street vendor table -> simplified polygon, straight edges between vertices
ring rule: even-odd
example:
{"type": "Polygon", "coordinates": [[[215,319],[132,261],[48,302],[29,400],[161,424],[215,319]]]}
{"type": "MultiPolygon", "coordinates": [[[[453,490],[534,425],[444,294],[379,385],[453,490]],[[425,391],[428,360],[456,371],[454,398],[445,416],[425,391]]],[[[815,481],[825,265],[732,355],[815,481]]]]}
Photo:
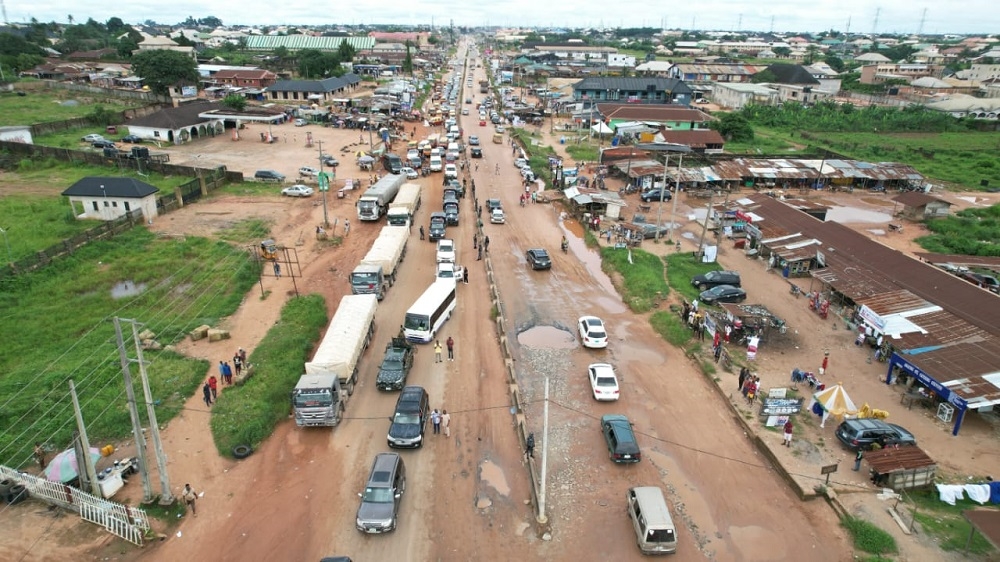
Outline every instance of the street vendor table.
{"type": "Polygon", "coordinates": [[[114,466],[105,469],[98,473],[98,482],[101,494],[105,498],[111,498],[123,487],[127,476],[137,471],[138,465],[138,458],[132,458],[119,461],[115,461],[114,466]]]}
{"type": "Polygon", "coordinates": [[[932,406],[932,400],[929,395],[916,391],[911,390],[902,394],[901,397],[901,404],[907,407],[910,411],[914,402],[925,408],[932,406]]]}

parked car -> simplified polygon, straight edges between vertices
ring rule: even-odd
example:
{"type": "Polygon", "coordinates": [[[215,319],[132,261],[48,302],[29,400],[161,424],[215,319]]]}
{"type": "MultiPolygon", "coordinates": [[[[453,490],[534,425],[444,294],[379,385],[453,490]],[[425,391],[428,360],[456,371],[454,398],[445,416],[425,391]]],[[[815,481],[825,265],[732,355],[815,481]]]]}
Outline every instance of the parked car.
{"type": "Polygon", "coordinates": [[[550,269],[551,267],[551,261],[550,257],[545,249],[537,248],[527,250],[526,255],[527,262],[533,270],[550,269]]]}
{"type": "Polygon", "coordinates": [[[595,400],[602,401],[614,401],[618,400],[620,393],[619,384],[612,365],[605,363],[595,363],[588,366],[588,377],[595,400]]]}
{"type": "Polygon", "coordinates": [[[356,514],[356,528],[365,533],[374,534],[393,531],[396,527],[400,502],[406,488],[406,478],[404,461],[397,453],[379,453],[375,458],[363,492],[359,493],[360,504],[356,514]]]}
{"type": "Polygon", "coordinates": [[[299,168],[298,172],[300,176],[307,177],[317,177],[320,171],[316,168],[308,166],[304,166],[299,168]]]}
{"type": "Polygon", "coordinates": [[[978,286],[987,289],[992,292],[997,293],[1000,288],[1000,281],[995,277],[989,275],[968,271],[957,274],[960,278],[978,286]]]}
{"type": "Polygon", "coordinates": [[[97,134],[89,134],[82,137],[82,141],[91,143],[105,140],[103,135],[97,134]]]}
{"type": "Polygon", "coordinates": [[[608,338],[606,329],[604,323],[600,318],[592,316],[583,316],[578,319],[578,327],[582,343],[585,347],[592,348],[605,348],[608,344],[608,338]]]}
{"type": "Polygon", "coordinates": [[[467,108],[463,108],[461,113],[464,117],[465,116],[469,115],[469,111],[467,108]]]}
{"type": "Polygon", "coordinates": [[[487,199],[487,210],[491,213],[493,209],[502,208],[502,204],[500,199],[487,199]]]}
{"type": "Polygon", "coordinates": [[[661,188],[654,188],[644,192],[640,195],[640,199],[644,202],[660,201],[662,196],[662,201],[670,201],[672,198],[672,193],[668,190],[664,190],[661,188]]]}
{"type": "Polygon", "coordinates": [[[120,139],[120,142],[129,143],[139,143],[143,142],[143,139],[136,135],[129,134],[125,136],[120,139]]]}
{"type": "Polygon", "coordinates": [[[743,302],[746,298],[746,293],[743,289],[729,285],[719,285],[700,293],[699,300],[706,304],[729,303],[736,303],[743,302]]]}
{"type": "Polygon", "coordinates": [[[456,254],[454,241],[450,239],[441,239],[437,241],[436,263],[447,262],[455,263],[456,259],[456,254]]]}
{"type": "Polygon", "coordinates": [[[705,274],[693,277],[691,281],[692,285],[703,291],[715,286],[722,285],[730,285],[736,287],[741,287],[741,280],[739,272],[733,271],[712,271],[705,274]]]}
{"type": "Polygon", "coordinates": [[[457,166],[453,164],[446,164],[444,171],[445,178],[452,179],[458,177],[458,173],[457,166]]]}
{"type": "Polygon", "coordinates": [[[616,463],[636,463],[641,461],[641,452],[635,437],[632,425],[625,416],[616,414],[608,414],[601,417],[601,429],[605,439],[610,459],[616,463]]]}
{"type": "Polygon", "coordinates": [[[116,148],[116,144],[112,141],[104,139],[95,141],[91,144],[95,148],[101,149],[108,148],[116,148]]]}
{"type": "Polygon", "coordinates": [[[477,135],[470,135],[468,140],[470,146],[478,146],[480,145],[480,141],[477,135]]]}
{"type": "Polygon", "coordinates": [[[426,421],[429,416],[429,399],[426,390],[419,386],[405,386],[400,393],[387,437],[389,447],[408,448],[417,448],[422,446],[423,442],[422,438],[425,430],[426,421]]]}
{"type": "Polygon", "coordinates": [[[262,169],[264,170],[257,170],[254,175],[255,179],[265,181],[283,181],[285,178],[285,176],[274,170],[262,169]]]}
{"type": "Polygon", "coordinates": [[[330,167],[335,167],[339,166],[339,161],[334,157],[329,155],[323,156],[323,164],[330,167]]]}
{"type": "Polygon", "coordinates": [[[296,197],[308,197],[314,194],[313,188],[300,184],[296,184],[289,187],[282,189],[281,192],[283,196],[296,197]]]}
{"type": "Polygon", "coordinates": [[[839,425],[835,433],[838,439],[846,447],[855,451],[859,449],[868,450],[876,443],[881,446],[894,445],[912,446],[916,445],[916,439],[909,431],[900,426],[875,419],[861,418],[846,420],[839,425]]]}
{"type": "Polygon", "coordinates": [[[477,146],[475,146],[470,149],[470,157],[473,158],[481,158],[483,157],[483,153],[481,148],[477,146]]]}
{"type": "Polygon", "coordinates": [[[294,126],[296,127],[300,127],[308,125],[309,123],[306,119],[300,118],[296,118],[294,121],[294,126]]]}
{"type": "Polygon", "coordinates": [[[407,179],[419,179],[419,173],[411,167],[407,166],[403,168],[403,173],[407,179]]]}
{"type": "Polygon", "coordinates": [[[490,214],[490,222],[493,224],[505,224],[505,216],[504,212],[502,208],[497,208],[492,210],[490,214]]]}
{"type": "Polygon", "coordinates": [[[497,133],[501,133],[501,134],[505,132],[505,128],[501,125],[497,125],[496,128],[495,132],[497,133]]]}

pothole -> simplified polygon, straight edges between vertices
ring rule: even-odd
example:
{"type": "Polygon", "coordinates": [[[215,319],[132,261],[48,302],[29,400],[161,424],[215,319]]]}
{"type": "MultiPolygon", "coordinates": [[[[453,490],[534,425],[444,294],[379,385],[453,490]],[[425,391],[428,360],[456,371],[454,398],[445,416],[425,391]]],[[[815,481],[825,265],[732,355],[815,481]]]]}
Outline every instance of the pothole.
{"type": "Polygon", "coordinates": [[[517,339],[518,343],[527,347],[537,348],[558,349],[569,349],[577,346],[577,341],[573,334],[566,330],[550,326],[542,325],[531,328],[522,332],[517,335],[517,339]]]}

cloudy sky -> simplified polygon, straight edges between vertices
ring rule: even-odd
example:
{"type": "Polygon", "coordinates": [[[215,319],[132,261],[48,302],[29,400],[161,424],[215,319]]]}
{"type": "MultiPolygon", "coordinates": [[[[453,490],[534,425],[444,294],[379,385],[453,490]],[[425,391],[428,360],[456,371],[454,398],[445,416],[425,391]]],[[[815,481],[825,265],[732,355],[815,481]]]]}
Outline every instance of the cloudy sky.
{"type": "Polygon", "coordinates": [[[119,17],[129,24],[150,20],[163,23],[177,23],[192,15],[195,19],[214,15],[228,25],[398,24],[471,25],[565,27],[659,27],[708,30],[809,31],[836,30],[858,32],[916,33],[922,27],[923,33],[1000,33],[1000,12],[992,0],[939,0],[935,2],[924,0],[814,0],[807,2],[796,0],[701,0],[697,2],[669,3],[658,0],[635,0],[620,3],[592,0],[541,2],[534,0],[501,0],[485,2],[449,0],[374,0],[329,3],[300,0],[220,0],[212,3],[199,0],[173,0],[166,2],[118,3],[59,0],[6,1],[8,19],[13,22],[30,20],[67,22],[70,15],[78,23],[91,18],[103,22],[112,17],[119,17]]]}

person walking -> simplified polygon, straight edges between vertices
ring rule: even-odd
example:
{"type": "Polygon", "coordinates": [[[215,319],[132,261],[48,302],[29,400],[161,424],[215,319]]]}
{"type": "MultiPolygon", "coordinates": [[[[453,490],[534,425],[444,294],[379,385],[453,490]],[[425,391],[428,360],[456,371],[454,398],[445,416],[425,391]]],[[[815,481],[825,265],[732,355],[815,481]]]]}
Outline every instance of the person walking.
{"type": "Polygon", "coordinates": [[[490,239],[488,235],[484,237],[483,243],[484,251],[489,254],[489,249],[490,239]]]}
{"type": "Polygon", "coordinates": [[[346,237],[349,233],[350,228],[350,224],[349,219],[345,219],[344,224],[344,236],[346,237]]]}
{"type": "Polygon", "coordinates": [[[207,381],[203,386],[203,399],[206,404],[209,408],[212,404],[211,387],[207,381]]]}
{"type": "Polygon", "coordinates": [[[465,284],[469,284],[468,269],[469,268],[463,268],[463,283],[465,284]]]}
{"type": "Polygon", "coordinates": [[[44,470],[46,466],[46,453],[41,443],[36,441],[33,452],[33,455],[36,461],[39,465],[41,470],[44,470]]]}
{"type": "Polygon", "coordinates": [[[423,226],[421,225],[419,228],[419,236],[420,240],[424,240],[425,238],[425,234],[423,226]]]}
{"type": "Polygon", "coordinates": [[[242,370],[243,360],[237,351],[233,358],[233,367],[235,371],[236,376],[240,376],[242,370]]]}
{"type": "Polygon", "coordinates": [[[194,517],[197,517],[196,508],[197,493],[193,489],[190,484],[185,484],[185,486],[182,493],[182,497],[186,504],[190,509],[194,517]]]}
{"type": "Polygon", "coordinates": [[[245,349],[241,348],[238,349],[238,354],[241,360],[242,365],[246,366],[247,364],[247,354],[245,349]]]}
{"type": "Polygon", "coordinates": [[[782,445],[787,447],[791,446],[792,437],[793,433],[793,424],[790,418],[786,422],[783,427],[783,441],[782,445]]]}
{"type": "Polygon", "coordinates": [[[823,376],[825,374],[828,367],[829,359],[829,351],[826,351],[820,367],[819,370],[819,375],[823,376]]]}
{"type": "Polygon", "coordinates": [[[224,361],[220,360],[218,365],[219,375],[222,380],[225,381],[225,370],[224,361]]]}
{"type": "Polygon", "coordinates": [[[473,249],[477,249],[478,247],[478,236],[475,232],[473,235],[473,249]]]}
{"type": "Polygon", "coordinates": [[[526,440],[525,459],[530,458],[534,458],[533,455],[535,444],[534,434],[530,432],[526,440]]]}
{"type": "Polygon", "coordinates": [[[481,245],[478,249],[477,261],[481,261],[483,256],[483,249],[481,245]]]}
{"type": "Polygon", "coordinates": [[[233,371],[231,367],[227,361],[223,366],[224,370],[224,379],[227,384],[231,385],[232,383],[233,371]]]}
{"type": "Polygon", "coordinates": [[[441,416],[441,426],[443,427],[445,436],[450,438],[450,415],[446,409],[443,409],[441,416]]]}
{"type": "Polygon", "coordinates": [[[281,267],[279,262],[275,261],[273,265],[273,271],[276,278],[280,278],[281,276],[281,267]]]}
{"type": "Polygon", "coordinates": [[[433,429],[433,434],[440,434],[441,424],[441,415],[437,409],[434,409],[431,414],[431,418],[433,429]]]}
{"type": "Polygon", "coordinates": [[[448,357],[449,361],[454,361],[454,340],[450,335],[446,341],[446,344],[448,353],[448,357]]]}
{"type": "Polygon", "coordinates": [[[853,469],[853,471],[859,471],[863,457],[863,453],[862,449],[858,449],[856,453],[855,462],[853,469]]]}
{"type": "Polygon", "coordinates": [[[434,348],[435,356],[435,363],[439,363],[442,362],[442,347],[440,341],[436,340],[434,348]]]}
{"type": "Polygon", "coordinates": [[[209,377],[208,382],[211,392],[211,396],[213,401],[217,400],[217,388],[218,382],[216,377],[214,374],[209,377]]]}

